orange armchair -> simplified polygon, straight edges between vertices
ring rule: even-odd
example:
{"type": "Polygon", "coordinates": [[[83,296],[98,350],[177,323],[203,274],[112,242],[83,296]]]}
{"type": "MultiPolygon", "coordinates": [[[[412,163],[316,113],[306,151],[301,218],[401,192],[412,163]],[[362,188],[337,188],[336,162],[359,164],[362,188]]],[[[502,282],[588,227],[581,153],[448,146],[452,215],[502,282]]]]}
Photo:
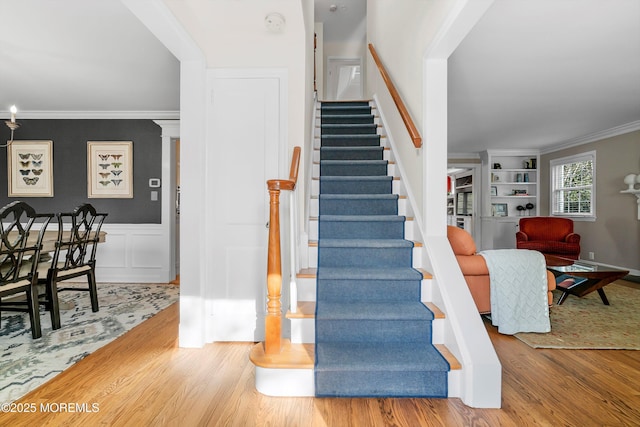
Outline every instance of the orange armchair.
{"type": "MultiPolygon", "coordinates": [[[[488,269],[484,257],[478,254],[475,243],[471,235],[466,231],[457,227],[451,226],[447,226],[447,236],[449,241],[478,310],[482,314],[491,312],[490,287],[490,278],[488,269]]],[[[551,272],[547,271],[548,290],[548,297],[549,305],[553,304],[553,295],[551,291],[556,287],[555,277],[551,272]]]]}
{"type": "Polygon", "coordinates": [[[573,232],[573,220],[567,218],[547,217],[533,217],[529,218],[521,218],[519,222],[519,230],[516,234],[516,247],[519,249],[527,249],[536,250],[542,253],[572,259],[578,259],[580,254],[580,235],[573,232]]]}

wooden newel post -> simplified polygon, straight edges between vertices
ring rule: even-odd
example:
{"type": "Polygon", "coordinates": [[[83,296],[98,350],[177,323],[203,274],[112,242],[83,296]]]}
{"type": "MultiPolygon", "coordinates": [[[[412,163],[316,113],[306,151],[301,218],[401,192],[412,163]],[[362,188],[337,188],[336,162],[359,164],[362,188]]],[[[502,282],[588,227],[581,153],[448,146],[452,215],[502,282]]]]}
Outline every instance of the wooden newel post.
{"type": "Polygon", "coordinates": [[[280,235],[279,200],[281,190],[293,191],[296,186],[300,153],[300,147],[295,147],[292,162],[289,180],[268,180],[267,185],[270,197],[269,237],[268,248],[267,279],[267,310],[265,322],[265,354],[280,354],[282,346],[282,305],[281,301],[282,281],[280,235]]]}
{"type": "Polygon", "coordinates": [[[282,322],[281,307],[281,292],[282,284],[281,261],[280,234],[279,205],[280,186],[277,180],[267,181],[270,197],[269,239],[268,248],[267,283],[268,297],[267,305],[266,324],[265,354],[278,354],[281,350],[281,326],[282,322]]]}

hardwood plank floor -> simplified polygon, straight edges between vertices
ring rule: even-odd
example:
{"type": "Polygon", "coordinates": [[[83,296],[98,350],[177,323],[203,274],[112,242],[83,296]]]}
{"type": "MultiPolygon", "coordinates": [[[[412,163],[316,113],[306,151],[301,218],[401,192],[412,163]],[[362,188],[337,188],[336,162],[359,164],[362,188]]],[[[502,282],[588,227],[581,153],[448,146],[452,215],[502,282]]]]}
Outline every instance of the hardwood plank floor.
{"type": "Polygon", "coordinates": [[[640,352],[605,350],[535,350],[511,336],[499,335],[491,325],[485,324],[503,366],[503,404],[501,409],[476,409],[465,406],[460,399],[373,399],[283,398],[262,396],[254,388],[254,368],[248,359],[253,343],[215,343],[198,350],[177,348],[178,324],[178,304],[174,304],[110,344],[97,351],[20,400],[16,405],[36,409],[36,413],[0,413],[0,426],[83,426],[87,425],[142,426],[462,426],[640,426],[640,352]],[[72,412],[63,408],[62,404],[81,404],[95,412],[72,412]]]}

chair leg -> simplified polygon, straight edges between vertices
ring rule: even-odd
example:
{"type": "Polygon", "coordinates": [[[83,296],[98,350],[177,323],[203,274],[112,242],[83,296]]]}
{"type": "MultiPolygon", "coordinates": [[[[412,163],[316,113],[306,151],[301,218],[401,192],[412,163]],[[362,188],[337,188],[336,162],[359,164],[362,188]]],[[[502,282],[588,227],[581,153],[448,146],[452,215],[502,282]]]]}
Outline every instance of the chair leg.
{"type": "Polygon", "coordinates": [[[32,284],[26,294],[31,327],[32,337],[35,339],[40,338],[42,335],[40,320],[39,306],[37,288],[35,284],[32,284]]]}
{"type": "Polygon", "coordinates": [[[92,311],[95,312],[99,311],[99,305],[98,301],[96,281],[95,277],[95,273],[93,269],[91,269],[88,274],[88,280],[90,297],[91,299],[92,311]]]}
{"type": "Polygon", "coordinates": [[[59,302],[57,288],[57,283],[54,276],[50,276],[47,281],[46,286],[47,299],[49,300],[52,329],[56,330],[61,328],[61,322],[60,315],[59,302]]]}

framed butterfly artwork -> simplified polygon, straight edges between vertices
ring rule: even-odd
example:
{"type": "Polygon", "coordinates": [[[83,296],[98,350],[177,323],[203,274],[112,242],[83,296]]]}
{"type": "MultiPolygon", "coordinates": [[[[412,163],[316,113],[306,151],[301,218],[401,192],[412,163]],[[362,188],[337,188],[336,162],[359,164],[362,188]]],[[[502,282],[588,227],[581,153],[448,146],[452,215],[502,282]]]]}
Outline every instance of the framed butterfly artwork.
{"type": "Polygon", "coordinates": [[[8,147],[7,151],[8,171],[8,197],[53,197],[53,159],[52,155],[53,151],[53,141],[41,140],[27,141],[28,140],[14,141],[8,147]]]}
{"type": "Polygon", "coordinates": [[[133,141],[89,141],[87,144],[87,164],[88,198],[133,198],[133,141]]]}

